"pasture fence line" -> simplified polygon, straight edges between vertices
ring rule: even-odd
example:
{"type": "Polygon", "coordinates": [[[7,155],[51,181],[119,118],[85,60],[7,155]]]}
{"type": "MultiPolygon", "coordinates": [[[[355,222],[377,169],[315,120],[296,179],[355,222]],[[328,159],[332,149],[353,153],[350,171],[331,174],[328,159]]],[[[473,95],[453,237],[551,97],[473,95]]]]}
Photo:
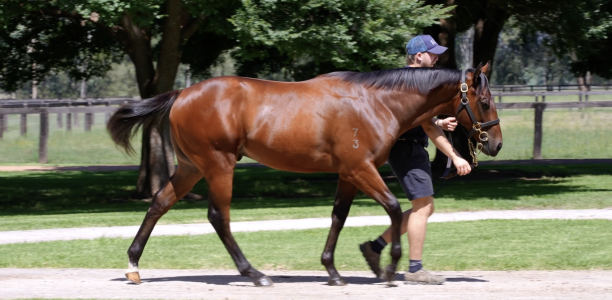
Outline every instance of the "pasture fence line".
{"type": "Polygon", "coordinates": [[[110,114],[116,111],[120,105],[136,101],[139,101],[134,98],[96,98],[94,99],[79,99],[71,100],[49,99],[13,100],[6,100],[0,101],[0,139],[8,129],[8,115],[13,114],[20,114],[20,134],[23,136],[27,134],[27,114],[40,114],[39,157],[38,162],[42,164],[48,163],[49,114],[57,114],[57,120],[56,118],[58,128],[62,128],[64,124],[63,119],[63,114],[66,114],[66,130],[72,130],[72,125],[79,126],[79,113],[84,113],[84,127],[85,131],[90,131],[94,121],[94,113],[105,113],[107,123],[110,116],[110,114]]]}
{"type": "Polygon", "coordinates": [[[521,103],[497,103],[496,107],[500,109],[535,109],[534,129],[533,159],[543,159],[541,153],[543,133],[542,135],[543,113],[545,109],[564,108],[589,108],[608,107],[612,107],[612,101],[596,101],[588,102],[531,102],[521,103]]]}
{"type": "MultiPolygon", "coordinates": [[[[36,100],[8,100],[0,101],[0,139],[7,128],[8,114],[21,114],[21,130],[22,134],[26,132],[25,126],[27,114],[40,114],[39,159],[39,163],[43,164],[48,163],[47,148],[49,133],[49,114],[57,114],[58,129],[63,127],[63,114],[66,114],[66,130],[71,130],[73,122],[77,127],[78,113],[85,113],[85,130],[89,132],[93,123],[93,114],[98,113],[105,113],[107,122],[110,114],[115,112],[120,105],[139,100],[132,98],[111,98],[109,99],[95,99],[61,100],[48,99],[36,100]]],[[[543,114],[545,109],[570,108],[585,108],[612,107],[612,101],[586,101],[568,102],[546,102],[543,96],[550,95],[542,92],[532,93],[515,92],[508,94],[524,96],[536,95],[536,102],[499,102],[495,104],[498,109],[535,109],[534,128],[533,159],[542,159],[542,135],[543,114]],[[542,101],[537,101],[538,96],[542,97],[542,101]]],[[[562,93],[573,93],[571,92],[555,92],[551,94],[558,95],[562,93]]],[[[499,93],[493,96],[504,96],[499,93]]],[[[612,96],[612,91],[606,93],[612,96]]],[[[595,94],[591,91],[586,93],[595,94]]]]}
{"type": "Polygon", "coordinates": [[[536,102],[546,102],[546,96],[577,96],[578,102],[587,101],[589,100],[589,96],[598,95],[612,95],[612,90],[610,91],[560,91],[556,92],[544,91],[528,92],[524,91],[508,92],[491,91],[492,97],[497,99],[501,103],[504,96],[510,96],[515,97],[519,96],[524,97],[534,97],[536,102]]]}
{"type": "Polygon", "coordinates": [[[572,85],[490,85],[489,88],[492,92],[522,92],[547,91],[551,91],[549,92],[558,91],[578,90],[597,91],[604,91],[612,90],[612,85],[609,84],[605,85],[577,85],[572,85]]]}

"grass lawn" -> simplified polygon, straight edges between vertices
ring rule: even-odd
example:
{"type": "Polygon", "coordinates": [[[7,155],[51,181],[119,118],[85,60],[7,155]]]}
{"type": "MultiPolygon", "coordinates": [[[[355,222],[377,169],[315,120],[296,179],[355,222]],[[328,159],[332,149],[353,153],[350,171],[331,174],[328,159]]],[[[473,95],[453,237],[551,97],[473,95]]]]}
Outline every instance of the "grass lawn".
{"type": "MultiPolygon", "coordinates": [[[[612,221],[602,220],[487,220],[481,221],[438,223],[429,224],[423,259],[426,268],[434,270],[573,270],[612,269],[612,233],[610,229],[612,221]]],[[[132,240],[103,238],[94,240],[62,241],[41,243],[0,245],[0,267],[39,268],[125,268],[127,260],[126,252],[132,240]]],[[[235,233],[235,237],[247,257],[255,267],[264,270],[324,270],[320,263],[320,256],[328,233],[328,229],[312,229],[312,230],[235,233]]],[[[152,237],[140,261],[140,266],[145,269],[236,269],[222,244],[215,234],[197,236],[152,237]]],[[[380,234],[386,227],[380,226],[346,228],[342,231],[336,251],[336,265],[340,272],[350,270],[367,270],[367,266],[360,253],[357,245],[380,234]]],[[[398,270],[407,269],[407,259],[405,254],[398,270]]],[[[388,264],[388,247],[384,253],[382,261],[388,264]]],[[[407,249],[406,238],[402,237],[403,249],[407,249]]]]}
{"type": "MultiPolygon", "coordinates": [[[[105,226],[140,225],[150,203],[136,201],[122,201],[132,190],[137,178],[137,172],[133,171],[118,172],[0,172],[0,231],[54,228],[105,226]]],[[[453,178],[444,183],[438,181],[434,182],[437,212],[481,210],[528,209],[575,209],[612,207],[612,168],[608,165],[559,165],[555,166],[497,166],[479,167],[470,176],[453,178]]],[[[335,192],[337,175],[324,173],[308,174],[290,173],[264,168],[238,168],[234,181],[234,198],[232,204],[232,221],[238,221],[330,217],[335,192]]],[[[173,224],[207,222],[207,202],[180,201],[160,220],[160,224],[173,224]]],[[[351,216],[384,215],[383,207],[359,193],[351,209],[351,216]]],[[[393,193],[398,197],[403,208],[409,208],[408,200],[387,166],[383,166],[380,171],[393,193]]],[[[195,187],[194,192],[207,195],[206,183],[202,181],[195,187]]]]}

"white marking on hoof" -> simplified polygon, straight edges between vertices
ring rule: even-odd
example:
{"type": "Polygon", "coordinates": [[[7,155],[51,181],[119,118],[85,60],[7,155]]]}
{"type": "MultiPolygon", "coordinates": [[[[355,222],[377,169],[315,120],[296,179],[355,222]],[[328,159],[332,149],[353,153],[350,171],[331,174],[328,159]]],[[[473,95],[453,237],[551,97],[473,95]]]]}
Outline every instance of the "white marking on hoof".
{"type": "Polygon", "coordinates": [[[135,272],[139,272],[138,267],[137,265],[130,263],[128,263],[128,269],[126,270],[126,274],[129,273],[135,272]]]}

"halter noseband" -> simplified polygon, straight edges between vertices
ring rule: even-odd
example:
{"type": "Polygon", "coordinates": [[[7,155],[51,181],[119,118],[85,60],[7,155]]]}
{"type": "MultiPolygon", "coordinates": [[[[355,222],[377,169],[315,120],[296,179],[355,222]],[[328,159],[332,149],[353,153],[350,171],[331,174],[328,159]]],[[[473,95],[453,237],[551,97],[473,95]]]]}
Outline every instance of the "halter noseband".
{"type": "Polygon", "coordinates": [[[479,140],[477,143],[477,149],[482,150],[483,146],[482,142],[488,142],[488,134],[486,131],[482,131],[482,128],[495,125],[500,123],[500,119],[497,119],[482,123],[478,122],[469,104],[469,99],[467,98],[468,86],[466,82],[466,70],[462,70],[460,90],[461,96],[461,101],[459,105],[456,114],[456,118],[463,109],[466,110],[470,119],[472,123],[472,127],[471,131],[467,135],[469,141],[471,138],[477,131],[479,140]]]}

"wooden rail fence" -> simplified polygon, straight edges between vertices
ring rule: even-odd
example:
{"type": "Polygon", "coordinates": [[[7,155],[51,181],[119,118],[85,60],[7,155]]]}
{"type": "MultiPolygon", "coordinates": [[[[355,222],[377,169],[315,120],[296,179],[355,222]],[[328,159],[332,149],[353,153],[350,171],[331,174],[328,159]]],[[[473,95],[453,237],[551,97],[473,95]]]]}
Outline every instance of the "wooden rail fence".
{"type": "Polygon", "coordinates": [[[551,92],[545,91],[537,92],[518,91],[520,92],[492,92],[493,98],[497,98],[499,102],[503,102],[503,97],[508,96],[517,97],[515,96],[528,97],[534,97],[536,102],[546,102],[546,96],[577,96],[577,100],[580,102],[589,100],[589,96],[596,95],[612,95],[612,91],[569,91],[551,92]]]}
{"type": "Polygon", "coordinates": [[[606,85],[490,85],[490,90],[493,92],[518,92],[527,91],[531,92],[538,91],[551,91],[549,92],[557,91],[580,90],[586,87],[589,91],[604,90],[612,90],[612,85],[606,85]]]}
{"type": "Polygon", "coordinates": [[[107,98],[103,99],[88,99],[68,100],[46,99],[24,100],[6,100],[0,101],[0,137],[1,139],[8,127],[8,115],[13,114],[20,114],[20,134],[24,136],[27,132],[27,114],[38,114],[40,118],[39,153],[39,163],[48,163],[47,148],[49,133],[49,114],[57,114],[57,124],[59,128],[63,128],[63,115],[66,114],[66,130],[72,130],[72,123],[79,127],[79,122],[78,113],[85,113],[84,127],[86,131],[90,131],[94,121],[94,113],[105,113],[107,122],[111,113],[117,110],[120,105],[138,100],[132,98],[107,98]]]}
{"type": "Polygon", "coordinates": [[[543,113],[545,109],[562,108],[583,108],[606,107],[612,107],[612,101],[594,101],[590,102],[555,102],[515,103],[495,103],[497,109],[535,109],[534,132],[533,159],[542,159],[541,151],[542,141],[542,133],[543,113]]]}
{"type": "MultiPolygon", "coordinates": [[[[131,102],[137,100],[121,98],[110,101],[106,100],[102,101],[92,101],[86,102],[85,106],[74,106],[76,100],[69,104],[73,106],[62,106],[58,101],[45,103],[29,103],[25,106],[16,102],[7,104],[6,102],[0,105],[0,139],[7,127],[7,119],[6,115],[13,114],[20,114],[23,123],[23,116],[29,114],[40,114],[39,163],[43,164],[48,162],[47,151],[47,145],[49,134],[49,114],[57,114],[58,126],[62,119],[61,115],[66,113],[66,129],[69,131],[72,123],[71,117],[75,116],[79,113],[85,113],[85,127],[87,131],[93,123],[93,113],[105,113],[108,115],[112,113],[117,109],[119,104],[131,102]]],[[[545,102],[536,102],[496,103],[497,109],[534,109],[535,113],[533,159],[541,159],[543,113],[545,109],[566,108],[579,108],[612,107],[612,101],[550,102],[545,102]]],[[[22,133],[25,130],[22,122],[22,133]]]]}

